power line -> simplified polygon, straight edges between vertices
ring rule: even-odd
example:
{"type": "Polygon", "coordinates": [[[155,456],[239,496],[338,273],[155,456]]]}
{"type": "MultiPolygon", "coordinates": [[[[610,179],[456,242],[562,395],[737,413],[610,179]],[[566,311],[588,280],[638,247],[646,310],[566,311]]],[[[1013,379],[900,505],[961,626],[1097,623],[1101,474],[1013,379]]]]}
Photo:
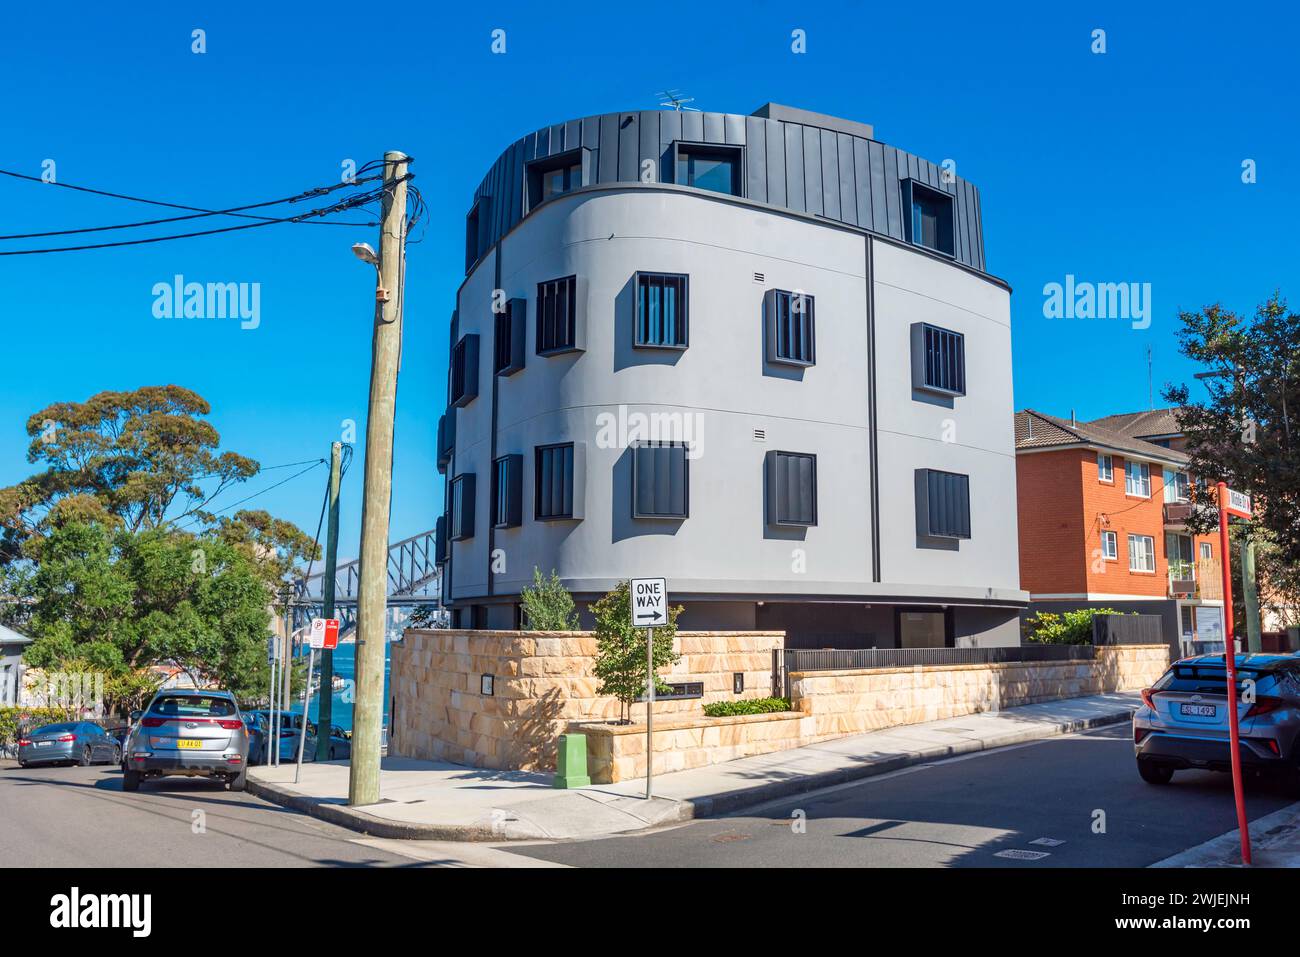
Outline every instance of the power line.
{"type": "MultiPolygon", "coordinates": [[[[213,212],[205,208],[156,200],[55,181],[47,181],[39,177],[8,170],[0,169],[0,174],[14,178],[44,185],[51,185],[80,192],[128,201],[194,212],[213,212]]],[[[382,165],[382,161],[371,161],[359,168],[355,175],[364,174],[377,167],[382,165]]],[[[338,185],[356,185],[356,177],[351,182],[344,181],[338,185]]],[[[261,218],[253,215],[241,218],[261,218]]],[[[377,177],[371,177],[363,181],[367,181],[377,177]]],[[[348,225],[334,223],[332,225],[348,225]]],[[[229,215],[239,215],[237,212],[229,215]]]]}
{"type": "Polygon", "coordinates": [[[300,222],[310,216],[322,216],[352,208],[374,200],[377,195],[382,195],[382,189],[344,200],[331,206],[312,210],[292,217],[262,219],[261,221],[239,225],[172,235],[106,243],[50,248],[0,251],[0,256],[10,256],[68,252],[139,245],[232,232],[287,222],[300,222]]]}
{"type": "MultiPolygon", "coordinates": [[[[278,482],[233,503],[216,510],[215,514],[229,510],[243,504],[283,485],[325,463],[325,459],[317,459],[308,467],[278,482]]],[[[197,515],[184,525],[178,527],[176,531],[182,531],[201,521],[201,516],[197,515]]]]}
{"type": "MultiPolygon", "coordinates": [[[[97,232],[120,229],[128,229],[201,218],[217,215],[235,215],[241,211],[291,203],[312,197],[326,194],[344,186],[353,184],[342,183],[334,186],[315,188],[296,195],[275,200],[217,210],[207,210],[180,216],[112,225],[20,234],[0,235],[0,240],[24,239],[97,232]]],[[[372,223],[332,223],[335,225],[373,226],[378,224],[372,223]]],[[[274,217],[249,216],[241,217],[267,221],[275,221],[274,217]]],[[[369,182],[381,177],[373,176],[357,182],[369,182]]],[[[1,171],[7,175],[19,175],[1,171]]]]}

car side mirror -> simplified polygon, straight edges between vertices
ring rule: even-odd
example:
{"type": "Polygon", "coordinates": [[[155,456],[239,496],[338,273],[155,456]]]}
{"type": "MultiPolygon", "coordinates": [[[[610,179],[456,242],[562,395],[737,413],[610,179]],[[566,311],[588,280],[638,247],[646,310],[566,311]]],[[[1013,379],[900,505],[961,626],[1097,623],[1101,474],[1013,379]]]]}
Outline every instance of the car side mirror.
{"type": "Polygon", "coordinates": [[[140,710],[132,710],[129,715],[129,719],[132,724],[136,723],[141,717],[143,712],[140,710]]]}

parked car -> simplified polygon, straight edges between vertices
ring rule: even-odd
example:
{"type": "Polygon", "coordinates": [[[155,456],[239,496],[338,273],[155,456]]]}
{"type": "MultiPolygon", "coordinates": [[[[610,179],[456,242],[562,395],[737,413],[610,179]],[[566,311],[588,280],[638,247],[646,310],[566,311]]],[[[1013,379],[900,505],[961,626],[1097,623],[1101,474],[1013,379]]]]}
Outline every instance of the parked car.
{"type": "MultiPolygon", "coordinates": [[[[1168,784],[1177,770],[1189,769],[1231,771],[1226,663],[1224,655],[1200,655],[1175,662],[1151,687],[1142,691],[1143,704],[1133,716],[1133,732],[1138,771],[1143,780],[1156,785],[1168,784]]],[[[1300,658],[1294,655],[1240,654],[1235,657],[1237,707],[1242,767],[1248,771],[1278,774],[1294,790],[1300,791],[1300,658]]]]}
{"type": "Polygon", "coordinates": [[[351,758],[351,733],[334,724],[331,728],[328,749],[328,760],[339,760],[351,758]]]}
{"type": "MultiPolygon", "coordinates": [[[[298,736],[302,727],[302,715],[298,713],[278,712],[276,716],[279,742],[278,753],[280,762],[296,762],[298,753],[298,736]]],[[[315,760],[317,725],[313,722],[308,721],[307,738],[304,747],[303,762],[315,760]]],[[[269,729],[271,725],[271,713],[268,709],[252,712],[260,717],[269,737],[269,729]]],[[[264,750],[269,754],[270,748],[264,750]]]]}
{"type": "Polygon", "coordinates": [[[269,736],[269,728],[264,713],[255,711],[244,712],[242,716],[249,739],[248,763],[252,765],[265,764],[268,751],[267,744],[269,736]]]}
{"type": "Polygon", "coordinates": [[[205,776],[222,782],[231,790],[242,791],[246,784],[249,738],[234,696],[224,691],[175,689],[160,692],[153,698],[128,738],[123,784],[125,791],[137,791],[143,780],[168,775],[205,776]]]}
{"type": "Polygon", "coordinates": [[[65,763],[86,766],[99,762],[117,763],[120,756],[120,745],[99,726],[91,722],[65,722],[43,726],[20,737],[18,741],[18,762],[21,768],[39,764],[65,763]]]}

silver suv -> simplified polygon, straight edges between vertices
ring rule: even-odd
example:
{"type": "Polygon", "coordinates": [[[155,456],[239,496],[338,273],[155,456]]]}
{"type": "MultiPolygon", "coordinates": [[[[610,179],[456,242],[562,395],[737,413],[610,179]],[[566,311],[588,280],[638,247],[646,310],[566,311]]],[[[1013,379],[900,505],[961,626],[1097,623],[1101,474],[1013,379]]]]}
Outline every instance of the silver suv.
{"type": "Polygon", "coordinates": [[[133,727],[127,739],[123,763],[123,790],[136,791],[144,779],[169,775],[205,776],[224,782],[228,790],[243,791],[246,783],[249,738],[234,696],[224,691],[198,690],[171,690],[158,693],[133,727]]]}
{"type": "MultiPolygon", "coordinates": [[[[1150,784],[1167,785],[1177,769],[1231,770],[1225,657],[1221,654],[1192,657],[1175,662],[1153,686],[1140,692],[1144,703],[1133,717],[1133,734],[1139,775],[1150,784]]],[[[1242,766],[1249,771],[1272,771],[1284,776],[1290,789],[1300,789],[1300,656],[1268,654],[1240,654],[1235,657],[1236,693],[1242,766]]]]}

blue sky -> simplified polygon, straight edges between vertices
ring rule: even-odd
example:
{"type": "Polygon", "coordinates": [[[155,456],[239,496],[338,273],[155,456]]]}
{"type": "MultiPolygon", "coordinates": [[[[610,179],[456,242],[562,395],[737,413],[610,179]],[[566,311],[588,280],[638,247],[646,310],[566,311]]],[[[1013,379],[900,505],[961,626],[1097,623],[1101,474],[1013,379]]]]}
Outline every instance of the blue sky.
{"type": "MultiPolygon", "coordinates": [[[[659,89],[682,87],[702,109],[746,114],[769,100],[873,123],[879,139],[938,162],[948,158],[981,189],[988,268],[1011,283],[1016,406],[1088,418],[1147,407],[1146,348],[1152,347],[1156,388],[1196,371],[1176,354],[1176,312],[1217,301],[1248,311],[1275,286],[1295,298],[1299,201],[1294,70],[1297,17],[1288,7],[1127,4],[944,5],[929,13],[898,3],[623,4],[590,16],[572,4],[415,5],[385,20],[380,7],[320,0],[312,3],[158,3],[9,6],[0,35],[0,82],[6,91],[0,167],[35,175],[53,158],[60,181],[200,206],[237,206],[336,182],[346,159],[364,163],[395,147],[409,152],[429,211],[424,240],[409,252],[405,350],[398,405],[392,539],[431,528],[442,500],[433,433],[445,390],[447,324],[462,270],[463,221],[471,193],[494,158],[512,139],[544,124],[601,112],[656,107],[659,89]],[[1153,322],[1140,332],[1124,322],[1044,319],[1042,287],[1070,273],[1084,281],[1152,283],[1153,322]],[[791,30],[806,30],[807,53],[790,53],[791,30]],[[507,54],[489,51],[494,28],[506,29],[507,54]],[[1241,183],[1242,160],[1257,161],[1258,183],[1241,183]],[[1090,53],[1091,31],[1105,29],[1107,53],[1090,53]],[[191,30],[206,30],[207,53],[191,53],[191,30]]],[[[168,381],[206,396],[225,445],[269,466],[324,456],[348,418],[364,438],[373,277],[347,250],[352,241],[375,241],[375,229],[284,225],[137,248],[0,259],[0,317],[6,361],[0,387],[0,485],[27,475],[25,418],[48,403],[168,381]],[[179,273],[189,280],[261,283],[261,324],[250,331],[233,322],[154,319],[152,286],[179,273]]],[[[130,222],[167,212],[0,177],[0,233],[130,222]]],[[[325,476],[318,469],[254,501],[314,532],[325,476]]],[[[342,555],[355,555],[360,518],[360,453],[344,489],[342,555]]],[[[293,473],[279,469],[213,501],[218,509],[293,473]]]]}

